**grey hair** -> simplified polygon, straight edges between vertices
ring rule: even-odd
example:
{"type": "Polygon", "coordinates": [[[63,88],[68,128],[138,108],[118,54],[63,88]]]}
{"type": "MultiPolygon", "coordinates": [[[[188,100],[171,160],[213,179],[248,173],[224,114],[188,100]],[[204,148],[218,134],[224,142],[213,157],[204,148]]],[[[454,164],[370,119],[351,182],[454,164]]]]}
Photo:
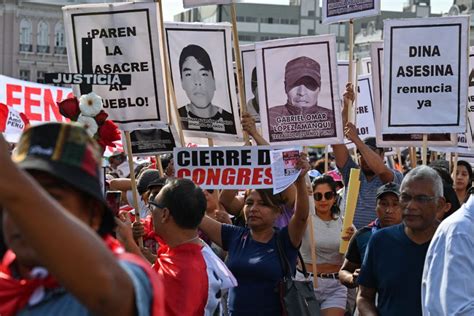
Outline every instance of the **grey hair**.
{"type": "Polygon", "coordinates": [[[407,182],[414,180],[428,180],[433,182],[433,188],[434,192],[437,197],[443,197],[443,184],[442,179],[439,175],[433,168],[426,166],[422,165],[415,168],[406,174],[401,184],[401,190],[405,186],[407,182]]]}

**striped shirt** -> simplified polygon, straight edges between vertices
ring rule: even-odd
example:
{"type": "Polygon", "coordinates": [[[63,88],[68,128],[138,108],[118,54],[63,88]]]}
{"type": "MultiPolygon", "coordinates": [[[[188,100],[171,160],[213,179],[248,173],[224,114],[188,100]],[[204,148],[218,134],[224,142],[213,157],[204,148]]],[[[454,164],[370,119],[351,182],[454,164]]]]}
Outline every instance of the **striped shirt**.
{"type": "MultiPolygon", "coordinates": [[[[376,192],[379,187],[385,184],[378,176],[374,176],[371,180],[368,180],[364,173],[360,171],[360,187],[357,204],[355,212],[353,224],[359,229],[369,224],[376,218],[376,214],[375,210],[376,206],[376,192]]],[[[353,168],[361,168],[353,161],[352,157],[349,157],[344,167],[340,169],[345,186],[349,183],[350,170],[353,168]]],[[[390,169],[394,175],[393,183],[401,184],[403,176],[398,170],[390,169]]],[[[344,200],[347,200],[347,190],[345,190],[344,200]]]]}

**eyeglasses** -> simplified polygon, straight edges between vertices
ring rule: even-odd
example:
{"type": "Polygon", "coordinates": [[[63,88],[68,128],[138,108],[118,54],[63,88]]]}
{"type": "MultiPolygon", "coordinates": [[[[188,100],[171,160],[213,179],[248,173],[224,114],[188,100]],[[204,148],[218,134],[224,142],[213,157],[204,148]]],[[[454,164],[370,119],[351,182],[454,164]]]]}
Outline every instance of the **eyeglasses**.
{"type": "Polygon", "coordinates": [[[331,191],[327,192],[326,192],[323,194],[318,192],[314,194],[314,199],[317,201],[321,201],[324,195],[325,200],[329,200],[334,198],[335,197],[335,193],[331,191]]]}
{"type": "Polygon", "coordinates": [[[157,208],[164,209],[166,206],[164,204],[153,202],[155,201],[150,201],[148,202],[148,206],[151,212],[152,210],[153,212],[153,208],[157,208]]]}
{"type": "Polygon", "coordinates": [[[407,204],[411,201],[413,200],[414,201],[421,204],[426,204],[436,199],[437,197],[438,196],[419,195],[412,196],[407,194],[401,194],[399,198],[400,203],[407,204]]]}

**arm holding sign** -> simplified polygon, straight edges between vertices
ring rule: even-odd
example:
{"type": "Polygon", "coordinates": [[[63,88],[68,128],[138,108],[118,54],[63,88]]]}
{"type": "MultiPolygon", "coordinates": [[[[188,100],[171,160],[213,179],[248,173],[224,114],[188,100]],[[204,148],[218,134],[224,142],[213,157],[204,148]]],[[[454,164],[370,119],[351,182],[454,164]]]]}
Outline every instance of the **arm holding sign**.
{"type": "Polygon", "coordinates": [[[394,178],[394,173],[386,166],[383,160],[383,150],[381,154],[378,149],[373,149],[366,145],[359,137],[355,125],[351,123],[348,123],[344,131],[346,137],[354,143],[370,170],[372,170],[375,174],[375,175],[379,176],[383,183],[393,182],[394,178]]]}
{"type": "MultiPolygon", "coordinates": [[[[353,103],[355,98],[353,87],[352,83],[346,83],[346,90],[343,96],[343,107],[342,111],[343,127],[348,123],[348,116],[349,110],[353,103]]],[[[345,144],[339,144],[335,145],[332,145],[337,167],[341,169],[345,166],[350,155],[348,150],[345,144]]]]}
{"type": "Polygon", "coordinates": [[[253,137],[257,145],[269,145],[269,144],[258,132],[256,126],[255,119],[247,112],[242,115],[241,121],[243,130],[253,137]]]}
{"type": "Polygon", "coordinates": [[[239,196],[237,195],[238,191],[236,190],[222,190],[220,193],[219,197],[219,201],[224,207],[228,213],[237,216],[239,215],[244,205],[244,198],[243,196],[239,196]]]}

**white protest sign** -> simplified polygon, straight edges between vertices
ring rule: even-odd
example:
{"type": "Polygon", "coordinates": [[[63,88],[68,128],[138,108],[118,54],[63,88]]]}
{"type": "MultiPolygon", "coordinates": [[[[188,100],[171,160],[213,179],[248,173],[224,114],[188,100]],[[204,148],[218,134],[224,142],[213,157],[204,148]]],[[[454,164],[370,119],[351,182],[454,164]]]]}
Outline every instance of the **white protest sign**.
{"type": "Polygon", "coordinates": [[[258,90],[263,136],[272,144],[286,144],[306,145],[343,143],[341,108],[341,100],[339,94],[335,40],[335,35],[324,35],[285,39],[256,43],[257,61],[257,70],[259,82],[258,90]]]}
{"type": "Polygon", "coordinates": [[[128,131],[141,128],[166,127],[168,119],[166,113],[166,102],[163,78],[163,66],[160,47],[160,25],[158,3],[138,3],[115,3],[67,6],[63,7],[66,35],[69,67],[72,73],[116,74],[128,75],[131,79],[130,86],[117,81],[109,85],[89,85],[83,82],[80,86],[75,83],[74,87],[76,95],[92,91],[103,98],[103,109],[109,114],[109,118],[119,125],[120,129],[128,131]]]}
{"type": "Polygon", "coordinates": [[[380,0],[360,0],[356,1],[350,0],[322,0],[322,23],[330,23],[341,22],[357,18],[366,17],[380,14],[380,0]]]}
{"type": "Polygon", "coordinates": [[[185,178],[193,180],[194,183],[205,189],[247,189],[272,188],[272,175],[270,161],[270,146],[242,146],[240,147],[198,147],[188,148],[176,147],[174,150],[174,160],[175,176],[178,178],[185,178]]]}
{"type": "MultiPolygon", "coordinates": [[[[368,137],[375,137],[374,107],[373,100],[372,84],[372,80],[370,75],[362,75],[358,76],[358,80],[357,89],[358,95],[356,100],[355,109],[356,116],[355,121],[356,126],[358,135],[362,140],[368,137]]],[[[353,149],[354,145],[351,141],[346,140],[346,146],[353,149]]]]}
{"type": "Polygon", "coordinates": [[[468,80],[467,52],[468,48],[469,16],[454,17],[386,20],[384,24],[384,70],[384,77],[382,113],[382,133],[421,133],[426,134],[440,132],[460,133],[466,131],[466,112],[468,80]]]}
{"type": "Polygon", "coordinates": [[[6,104],[15,110],[26,115],[32,124],[51,121],[58,122],[66,122],[66,118],[62,116],[56,103],[67,98],[73,97],[72,89],[68,88],[58,87],[20,80],[0,75],[0,103],[6,104]]]}
{"type": "Polygon", "coordinates": [[[361,64],[361,74],[370,74],[372,71],[372,65],[371,58],[369,57],[365,57],[360,60],[361,64]]]}
{"type": "MultiPolygon", "coordinates": [[[[376,134],[376,142],[379,147],[388,147],[392,146],[396,147],[405,146],[422,146],[423,144],[422,140],[423,136],[422,134],[382,134],[381,125],[382,92],[383,64],[383,42],[374,42],[371,46],[372,72],[372,77],[374,100],[375,126],[376,134]]],[[[457,140],[456,134],[444,133],[440,134],[432,133],[428,135],[428,145],[433,146],[452,146],[456,144],[457,140]]]]}
{"type": "Polygon", "coordinates": [[[238,111],[235,81],[232,60],[231,24],[225,23],[166,23],[165,28],[167,48],[170,62],[171,76],[176,96],[179,117],[185,136],[217,138],[229,140],[240,140],[242,136],[240,118],[238,111]]]}
{"type": "MultiPolygon", "coordinates": [[[[339,94],[342,101],[346,85],[348,81],[349,65],[349,61],[345,60],[339,60],[337,63],[338,72],[339,88],[339,94]]],[[[353,77],[351,81],[351,82],[355,83],[357,79],[356,62],[353,62],[353,72],[352,70],[353,77]]]]}
{"type": "Polygon", "coordinates": [[[283,191],[296,181],[302,170],[297,169],[296,166],[299,159],[300,152],[302,151],[302,147],[298,148],[288,148],[284,149],[272,150],[270,154],[272,175],[273,175],[273,194],[277,194],[283,191]]]}
{"type": "Polygon", "coordinates": [[[469,58],[469,82],[467,103],[468,123],[469,130],[466,133],[471,135],[466,135],[468,142],[469,147],[472,147],[472,133],[468,132],[474,130],[474,47],[470,47],[469,58]]]}
{"type": "MultiPolygon", "coordinates": [[[[470,147],[472,146],[472,139],[468,139],[468,133],[461,133],[457,134],[457,146],[455,147],[435,147],[429,146],[430,150],[438,152],[449,153],[453,153],[474,154],[474,151],[471,151],[470,147]]],[[[468,127],[469,131],[470,132],[471,132],[470,127],[468,127]]]]}
{"type": "Polygon", "coordinates": [[[246,100],[246,109],[249,114],[254,118],[257,123],[260,123],[260,109],[258,95],[258,80],[256,66],[256,58],[255,47],[254,43],[249,45],[241,45],[240,48],[241,54],[242,70],[244,82],[244,89],[246,100]]]}
{"type": "Polygon", "coordinates": [[[190,8],[194,7],[210,5],[221,4],[229,4],[237,2],[236,0],[183,0],[183,7],[186,8],[190,8]]]}
{"type": "Polygon", "coordinates": [[[2,132],[4,136],[6,141],[14,143],[18,142],[23,131],[28,126],[29,122],[25,115],[4,104],[0,104],[0,132],[2,132]]]}

